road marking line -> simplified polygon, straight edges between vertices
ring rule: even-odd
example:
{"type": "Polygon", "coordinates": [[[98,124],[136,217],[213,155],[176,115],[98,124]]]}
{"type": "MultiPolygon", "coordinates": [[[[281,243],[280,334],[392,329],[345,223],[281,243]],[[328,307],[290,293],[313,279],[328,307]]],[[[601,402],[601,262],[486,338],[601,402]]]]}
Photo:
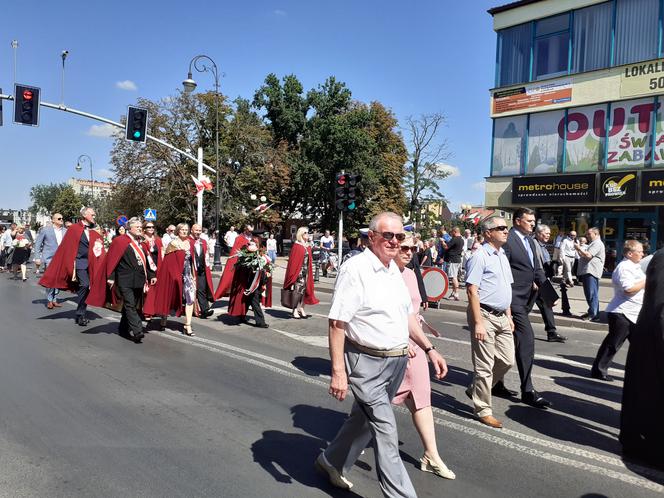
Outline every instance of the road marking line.
{"type": "MultiPolygon", "coordinates": [[[[664,486],[635,476],[608,469],[528,447],[478,429],[483,427],[476,421],[434,408],[435,413],[478,426],[478,428],[471,427],[435,417],[434,421],[440,425],[481,438],[499,445],[550,461],[619,480],[626,483],[659,492],[664,492],[664,486]]],[[[321,380],[312,378],[304,374],[290,363],[258,353],[215,341],[197,337],[178,337],[174,333],[152,332],[164,338],[203,349],[226,356],[293,378],[328,389],[328,382],[321,379],[329,379],[328,375],[320,375],[321,380]],[[268,364],[258,359],[270,361],[274,365],[268,364]],[[288,369],[279,368],[275,364],[282,365],[288,369]],[[224,351],[225,347],[232,351],[224,351]]],[[[517,439],[578,456],[616,466],[624,470],[629,470],[620,459],[528,435],[507,429],[500,432],[517,439]]],[[[664,479],[664,473],[654,469],[637,467],[644,473],[658,479],[664,479]]],[[[409,413],[404,407],[394,407],[403,413],[409,413]]]]}

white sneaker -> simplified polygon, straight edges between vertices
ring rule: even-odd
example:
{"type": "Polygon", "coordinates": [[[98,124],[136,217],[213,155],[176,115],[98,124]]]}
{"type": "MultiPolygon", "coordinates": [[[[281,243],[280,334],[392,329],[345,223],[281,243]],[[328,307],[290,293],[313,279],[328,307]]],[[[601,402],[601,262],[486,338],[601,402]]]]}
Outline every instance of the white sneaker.
{"type": "Polygon", "coordinates": [[[330,483],[334,486],[342,489],[349,490],[352,488],[353,484],[348,480],[334,467],[328,461],[323,452],[320,453],[315,462],[316,468],[327,475],[330,483]]]}

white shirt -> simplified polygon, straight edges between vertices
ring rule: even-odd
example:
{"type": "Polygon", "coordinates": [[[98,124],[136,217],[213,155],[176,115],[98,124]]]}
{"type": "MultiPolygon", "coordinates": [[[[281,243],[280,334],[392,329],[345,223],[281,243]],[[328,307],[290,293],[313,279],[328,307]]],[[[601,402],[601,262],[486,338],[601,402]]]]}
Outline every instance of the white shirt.
{"type": "Polygon", "coordinates": [[[566,236],[560,244],[560,250],[563,255],[570,258],[575,258],[577,255],[576,249],[574,247],[574,241],[566,236]]]}
{"type": "Polygon", "coordinates": [[[642,270],[640,264],[624,259],[618,265],[613,272],[612,277],[612,282],[614,289],[614,296],[610,303],[607,305],[606,312],[621,313],[632,323],[636,323],[643,303],[644,289],[634,294],[627,294],[626,290],[632,287],[639,281],[644,279],[645,275],[642,270]]]}
{"type": "Polygon", "coordinates": [[[61,243],[65,231],[63,227],[54,227],[54,232],[56,240],[58,247],[61,243]]]}
{"type": "Polygon", "coordinates": [[[334,239],[332,236],[326,237],[328,236],[322,236],[320,240],[321,246],[329,249],[333,248],[334,244],[334,239]]]}
{"type": "Polygon", "coordinates": [[[236,239],[238,235],[238,233],[234,231],[227,231],[224,237],[225,242],[229,248],[232,248],[236,239]]]}
{"type": "Polygon", "coordinates": [[[277,249],[277,243],[276,239],[267,239],[266,243],[266,247],[268,251],[276,251],[277,249]]]}
{"type": "Polygon", "coordinates": [[[175,237],[171,236],[167,231],[162,237],[162,242],[164,249],[166,249],[170,243],[175,237]]]}
{"type": "Polygon", "coordinates": [[[367,249],[360,254],[350,259],[341,266],[336,282],[332,305],[327,318],[347,322],[345,335],[354,342],[373,349],[386,350],[407,347],[409,335],[408,326],[408,316],[414,312],[408,290],[396,263],[390,262],[389,268],[385,267],[371,250],[367,249]]]}

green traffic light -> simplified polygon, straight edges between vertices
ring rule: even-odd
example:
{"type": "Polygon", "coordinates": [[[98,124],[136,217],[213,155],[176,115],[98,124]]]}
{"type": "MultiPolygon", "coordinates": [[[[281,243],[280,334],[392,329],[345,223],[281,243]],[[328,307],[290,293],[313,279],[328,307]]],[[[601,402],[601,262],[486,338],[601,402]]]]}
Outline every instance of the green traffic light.
{"type": "Polygon", "coordinates": [[[354,210],[356,207],[355,202],[352,202],[348,204],[348,209],[350,210],[354,210]]]}
{"type": "Polygon", "coordinates": [[[141,132],[137,130],[138,131],[135,131],[133,135],[135,137],[133,138],[139,139],[141,136],[141,132]]]}

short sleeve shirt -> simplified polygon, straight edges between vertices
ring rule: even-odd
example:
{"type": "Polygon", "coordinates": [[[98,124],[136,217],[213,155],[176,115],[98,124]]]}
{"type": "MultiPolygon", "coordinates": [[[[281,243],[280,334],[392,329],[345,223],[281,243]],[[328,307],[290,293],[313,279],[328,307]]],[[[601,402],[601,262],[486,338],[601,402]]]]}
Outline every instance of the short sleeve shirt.
{"type": "Polygon", "coordinates": [[[387,350],[406,347],[408,343],[408,316],[414,312],[409,293],[398,267],[392,260],[387,268],[371,250],[367,249],[349,260],[341,266],[336,282],[332,304],[328,317],[334,320],[339,320],[347,323],[346,336],[355,343],[374,349],[387,350]]]}
{"type": "Polygon", "coordinates": [[[513,277],[509,262],[502,248],[497,249],[485,242],[473,255],[466,264],[466,284],[478,285],[480,302],[497,310],[504,311],[511,306],[513,277]]]}
{"type": "Polygon", "coordinates": [[[644,289],[630,295],[626,291],[645,278],[645,275],[641,268],[640,264],[625,259],[618,264],[612,275],[612,282],[614,290],[614,297],[607,306],[606,312],[621,313],[632,323],[636,323],[643,303],[644,289]]]}
{"type": "Polygon", "coordinates": [[[589,261],[582,256],[579,261],[578,272],[577,270],[578,275],[590,274],[597,278],[601,278],[603,273],[605,258],[605,249],[604,245],[598,237],[588,245],[586,251],[590,253],[592,257],[589,261]]]}

